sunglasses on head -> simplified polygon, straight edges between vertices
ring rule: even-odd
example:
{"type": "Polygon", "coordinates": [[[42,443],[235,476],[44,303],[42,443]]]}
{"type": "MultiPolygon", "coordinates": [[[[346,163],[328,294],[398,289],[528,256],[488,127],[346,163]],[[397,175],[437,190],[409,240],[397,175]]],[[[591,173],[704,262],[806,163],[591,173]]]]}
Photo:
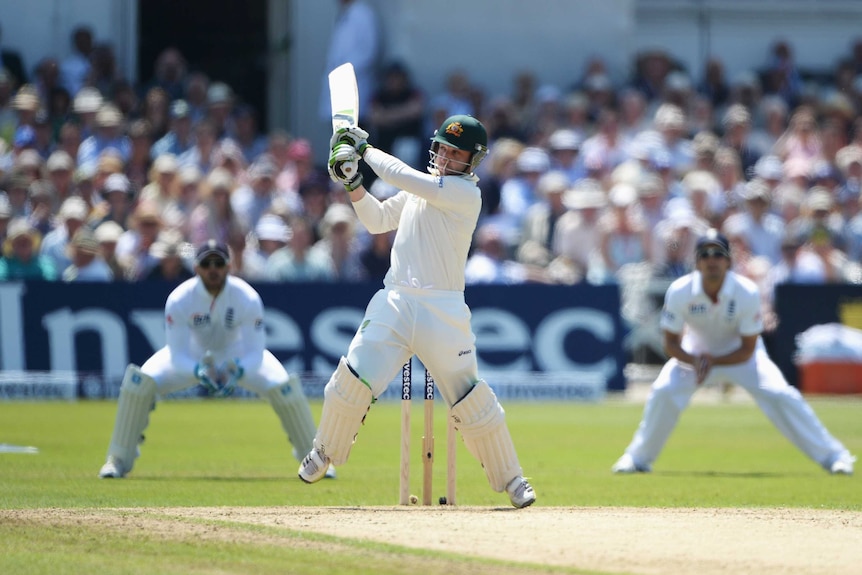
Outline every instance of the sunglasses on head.
{"type": "Polygon", "coordinates": [[[225,260],[218,258],[214,258],[212,259],[208,259],[203,261],[198,264],[202,269],[208,269],[214,267],[218,269],[225,268],[226,264],[225,260]]]}
{"type": "Polygon", "coordinates": [[[721,258],[728,257],[727,251],[721,248],[714,247],[712,248],[708,248],[698,251],[697,256],[698,259],[713,258],[719,257],[721,258]]]}

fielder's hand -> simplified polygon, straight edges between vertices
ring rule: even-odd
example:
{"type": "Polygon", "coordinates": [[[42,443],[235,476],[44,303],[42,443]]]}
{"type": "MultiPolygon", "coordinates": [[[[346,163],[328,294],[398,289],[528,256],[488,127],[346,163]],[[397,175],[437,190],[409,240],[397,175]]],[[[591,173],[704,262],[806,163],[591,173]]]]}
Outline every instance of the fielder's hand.
{"type": "Polygon", "coordinates": [[[211,394],[217,393],[221,386],[219,385],[217,371],[214,366],[203,363],[195,366],[195,376],[201,386],[202,386],[211,394]]]}
{"type": "Polygon", "coordinates": [[[364,130],[358,127],[350,127],[346,128],[342,128],[335,132],[331,138],[330,144],[330,148],[334,150],[339,143],[346,143],[353,147],[359,155],[361,157],[364,152],[369,145],[367,141],[369,134],[364,130]]]}
{"type": "Polygon", "coordinates": [[[227,360],[218,371],[222,375],[219,379],[226,382],[212,395],[218,397],[226,397],[232,395],[238,382],[244,375],[244,370],[237,360],[227,360]]]}
{"type": "Polygon", "coordinates": [[[331,179],[336,182],[342,184],[348,192],[354,191],[362,185],[363,179],[361,172],[359,170],[359,156],[353,146],[346,143],[337,143],[331,152],[328,163],[328,171],[331,179]]]}
{"type": "Polygon", "coordinates": [[[712,360],[711,356],[705,354],[697,357],[696,368],[697,384],[703,383],[707,377],[712,367],[712,360]]]}

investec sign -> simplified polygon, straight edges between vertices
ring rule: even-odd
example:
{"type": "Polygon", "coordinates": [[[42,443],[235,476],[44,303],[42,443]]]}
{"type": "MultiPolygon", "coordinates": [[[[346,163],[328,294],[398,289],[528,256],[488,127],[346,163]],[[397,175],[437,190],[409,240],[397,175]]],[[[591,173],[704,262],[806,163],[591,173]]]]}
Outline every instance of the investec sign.
{"type": "MultiPolygon", "coordinates": [[[[141,363],[165,342],[163,306],[172,286],[160,283],[72,284],[40,282],[0,284],[0,370],[28,370],[75,371],[99,374],[107,380],[120,379],[128,362],[141,363]]],[[[474,286],[467,289],[467,300],[473,311],[472,324],[477,337],[477,358],[481,371],[529,371],[601,373],[612,389],[623,388],[623,332],[616,286],[527,286],[474,286]]],[[[290,371],[329,374],[346,349],[363,316],[365,305],[379,285],[295,284],[257,284],[266,306],[267,345],[290,371]]]]}

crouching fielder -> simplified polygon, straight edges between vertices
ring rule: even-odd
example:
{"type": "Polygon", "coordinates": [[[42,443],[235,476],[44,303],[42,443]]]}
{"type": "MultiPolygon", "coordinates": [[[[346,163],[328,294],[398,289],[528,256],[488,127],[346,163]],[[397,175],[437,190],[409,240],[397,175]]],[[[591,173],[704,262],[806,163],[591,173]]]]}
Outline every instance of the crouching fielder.
{"type": "Polygon", "coordinates": [[[671,358],[664,366],[653,385],[645,407],[642,421],[624,454],[611,468],[614,473],[648,472],[674,428],[680,415],[699,386],[726,383],[735,383],[750,393],[759,407],[781,433],[812,460],[833,474],[851,475],[855,459],[842,444],[829,433],[798,391],[787,383],[779,369],[768,356],[761,339],[762,323],[758,288],[753,282],[730,271],[731,255],[727,238],[711,230],[696,243],[696,271],[677,280],[668,288],[661,320],[666,352],[671,358]]]}
{"type": "Polygon", "coordinates": [[[469,116],[460,115],[447,118],[432,138],[429,173],[418,172],[391,155],[367,145],[367,133],[355,127],[334,134],[329,164],[332,177],[344,185],[360,220],[374,235],[397,229],[391,254],[391,264],[382,288],[368,304],[365,317],[351,343],[346,358],[342,358],[325,389],[323,412],[313,448],[301,464],[298,476],[309,484],[321,479],[329,465],[345,462],[364,418],[373,400],[381,394],[402,366],[414,353],[431,372],[469,451],[481,462],[491,487],[498,492],[506,491],[513,506],[521,508],[532,504],[537,496],[524,477],[500,404],[488,384],[479,379],[469,309],[464,300],[464,268],[481,205],[481,196],[473,170],[487,153],[487,135],[481,123],[469,116]],[[382,202],[366,193],[359,170],[349,170],[353,177],[345,177],[344,165],[362,158],[383,181],[403,191],[382,202]]]}
{"type": "MultiPolygon", "coordinates": [[[[299,459],[312,448],[315,426],[310,409],[298,380],[290,377],[279,361],[266,349],[262,301],[258,294],[248,283],[228,273],[229,253],[226,247],[211,240],[198,249],[195,260],[196,276],[179,285],[168,297],[165,309],[166,344],[141,366],[128,365],[120,390],[116,420],[106,461],[99,474],[101,478],[121,478],[131,471],[139,453],[138,448],[156,397],[200,384],[215,396],[229,396],[237,385],[257,393],[272,405],[294,449],[294,456],[299,459]]],[[[334,468],[326,470],[328,476],[334,476],[334,468]]]]}

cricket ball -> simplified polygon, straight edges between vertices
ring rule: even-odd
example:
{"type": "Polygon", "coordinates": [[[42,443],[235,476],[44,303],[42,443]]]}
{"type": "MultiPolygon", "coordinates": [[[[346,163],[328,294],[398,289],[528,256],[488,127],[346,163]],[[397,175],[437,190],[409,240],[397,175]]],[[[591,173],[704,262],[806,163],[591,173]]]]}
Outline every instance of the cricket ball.
{"type": "Polygon", "coordinates": [[[418,497],[415,495],[410,495],[409,502],[410,500],[410,504],[414,505],[418,504],[418,497]]]}

